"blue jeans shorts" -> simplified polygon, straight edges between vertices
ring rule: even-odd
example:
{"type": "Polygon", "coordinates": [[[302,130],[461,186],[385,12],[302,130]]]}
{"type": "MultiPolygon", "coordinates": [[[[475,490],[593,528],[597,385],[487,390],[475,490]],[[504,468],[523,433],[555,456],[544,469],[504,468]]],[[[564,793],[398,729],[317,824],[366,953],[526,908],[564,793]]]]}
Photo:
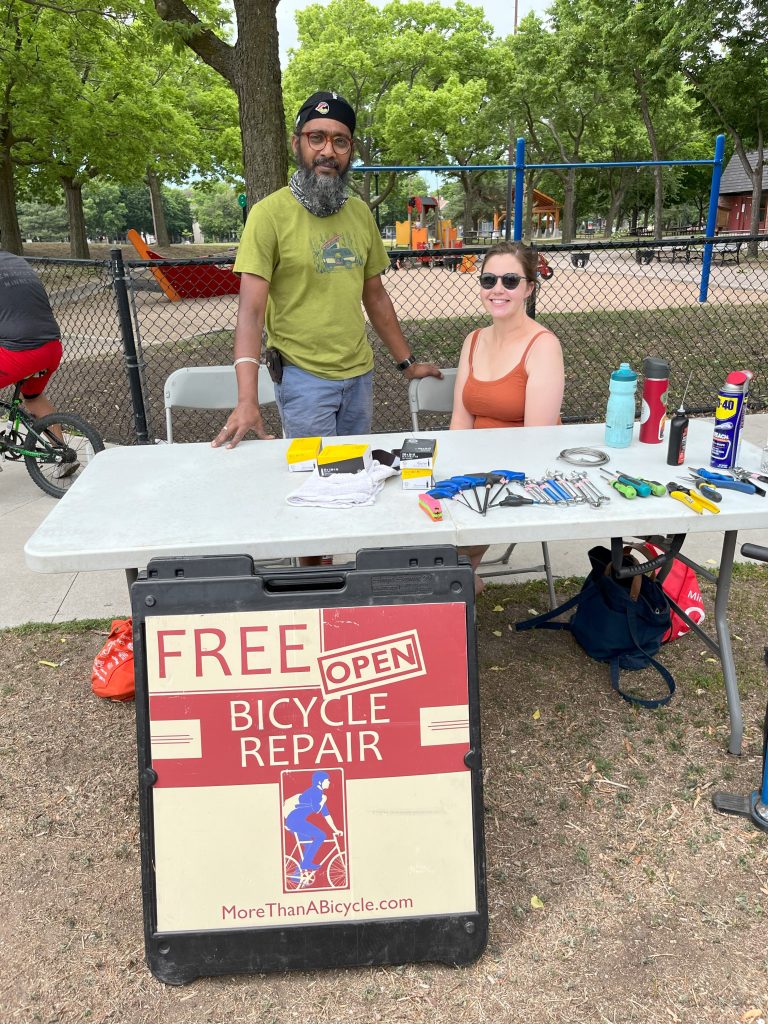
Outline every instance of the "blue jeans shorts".
{"type": "Polygon", "coordinates": [[[274,386],[285,438],[318,436],[322,437],[367,434],[371,433],[373,403],[372,398],[373,371],[345,380],[331,380],[318,377],[291,364],[284,364],[282,382],[274,386]]]}

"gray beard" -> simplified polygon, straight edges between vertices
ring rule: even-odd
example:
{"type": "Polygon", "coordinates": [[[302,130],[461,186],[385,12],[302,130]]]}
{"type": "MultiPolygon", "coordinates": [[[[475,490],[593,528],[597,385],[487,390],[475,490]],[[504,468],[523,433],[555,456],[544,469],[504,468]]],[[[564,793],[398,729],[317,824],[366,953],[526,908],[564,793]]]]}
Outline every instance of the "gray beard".
{"type": "Polygon", "coordinates": [[[291,190],[296,197],[309,212],[318,217],[326,217],[337,212],[348,199],[348,190],[346,184],[348,169],[334,177],[317,175],[312,168],[299,167],[291,178],[291,190]]]}

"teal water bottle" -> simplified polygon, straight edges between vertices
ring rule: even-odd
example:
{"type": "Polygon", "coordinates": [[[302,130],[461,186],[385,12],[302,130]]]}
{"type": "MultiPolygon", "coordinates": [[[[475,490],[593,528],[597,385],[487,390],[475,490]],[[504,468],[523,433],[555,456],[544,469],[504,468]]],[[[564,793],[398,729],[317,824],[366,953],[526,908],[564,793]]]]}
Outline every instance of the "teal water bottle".
{"type": "Polygon", "coordinates": [[[638,375],[633,371],[628,363],[621,363],[619,369],[611,373],[609,395],[606,412],[605,437],[606,447],[623,448],[631,445],[635,415],[635,397],[638,375]]]}

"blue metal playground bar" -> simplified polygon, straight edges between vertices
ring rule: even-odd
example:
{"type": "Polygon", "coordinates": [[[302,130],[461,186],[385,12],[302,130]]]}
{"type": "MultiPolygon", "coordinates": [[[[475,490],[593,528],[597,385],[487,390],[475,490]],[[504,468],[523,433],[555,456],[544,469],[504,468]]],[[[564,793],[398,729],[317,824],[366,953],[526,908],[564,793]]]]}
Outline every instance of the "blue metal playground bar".
{"type": "MultiPolygon", "coordinates": [[[[525,163],[526,147],[525,139],[521,137],[516,140],[515,164],[441,165],[352,165],[355,172],[418,172],[449,173],[453,174],[476,171],[503,171],[511,176],[514,171],[514,241],[520,241],[522,236],[524,184],[524,172],[532,170],[558,170],[631,167],[638,168],[673,166],[712,166],[712,174],[708,215],[705,233],[707,240],[715,237],[717,208],[725,146],[725,136],[721,134],[716,136],[714,158],[694,160],[625,161],[578,163],[525,163]]],[[[699,295],[699,301],[704,304],[707,300],[713,250],[713,241],[706,241],[704,247],[699,295]]],[[[510,239],[510,224],[508,216],[506,236],[510,239]]]]}

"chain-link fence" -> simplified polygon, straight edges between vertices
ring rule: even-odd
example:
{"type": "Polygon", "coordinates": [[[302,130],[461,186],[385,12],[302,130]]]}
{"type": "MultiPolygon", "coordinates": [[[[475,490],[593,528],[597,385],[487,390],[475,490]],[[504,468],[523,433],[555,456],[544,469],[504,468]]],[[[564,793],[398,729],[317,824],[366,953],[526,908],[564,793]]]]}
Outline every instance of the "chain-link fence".
{"type": "MultiPolygon", "coordinates": [[[[758,256],[748,257],[746,236],[719,236],[714,245],[707,303],[698,302],[704,242],[694,237],[581,243],[571,246],[540,243],[552,276],[540,281],[532,308],[538,320],[559,335],[565,356],[566,382],[563,416],[567,420],[600,420],[604,413],[610,371],[626,360],[639,372],[644,355],[665,356],[672,368],[670,404],[677,404],[690,374],[686,407],[692,412],[712,412],[717,391],[729,370],[746,368],[758,372],[750,392],[752,410],[768,408],[768,385],[764,376],[768,303],[768,236],[758,237],[758,256]]],[[[45,280],[62,333],[64,360],[50,387],[50,398],[58,408],[83,414],[112,442],[135,443],[145,416],[147,438],[164,437],[163,382],[172,371],[183,366],[231,363],[238,297],[232,255],[218,255],[204,261],[94,261],[30,260],[45,280]]],[[[483,249],[395,251],[384,282],[415,355],[445,367],[456,366],[462,342],[470,331],[488,322],[479,300],[478,275],[483,249]]],[[[397,431],[410,428],[406,383],[389,354],[370,330],[376,360],[374,430],[397,431]]],[[[221,413],[179,412],[174,416],[174,434],[180,441],[211,438],[224,421],[221,413]]],[[[279,434],[279,424],[273,408],[266,412],[267,427],[279,434]]],[[[425,426],[443,426],[445,421],[435,420],[425,426]]]]}

